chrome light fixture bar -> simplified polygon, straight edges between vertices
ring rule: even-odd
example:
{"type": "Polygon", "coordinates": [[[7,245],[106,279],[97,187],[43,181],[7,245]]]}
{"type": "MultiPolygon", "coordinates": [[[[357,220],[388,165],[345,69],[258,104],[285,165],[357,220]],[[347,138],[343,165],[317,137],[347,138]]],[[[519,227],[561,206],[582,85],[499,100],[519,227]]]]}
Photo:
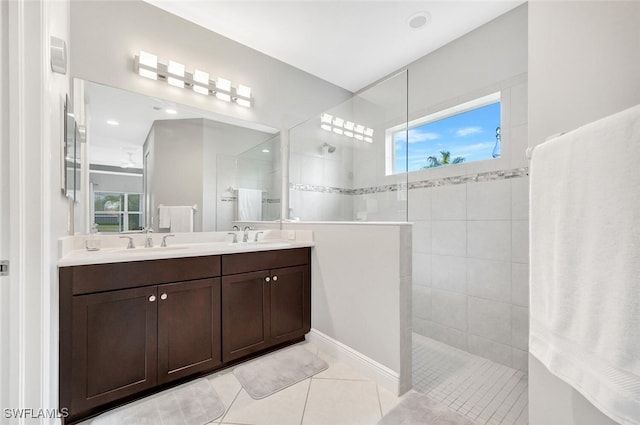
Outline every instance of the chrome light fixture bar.
{"type": "Polygon", "coordinates": [[[327,113],[323,113],[320,118],[320,125],[321,129],[351,138],[369,143],[373,143],[373,138],[374,130],[363,125],[352,122],[339,117],[335,117],[327,113]]]}
{"type": "Polygon", "coordinates": [[[168,64],[159,63],[156,55],[141,50],[139,55],[134,56],[134,71],[141,76],[155,80],[163,80],[172,86],[190,89],[197,93],[204,95],[210,95],[214,96],[218,99],[227,102],[234,102],[241,106],[249,108],[252,106],[251,88],[245,85],[240,84],[236,87],[233,87],[230,80],[219,77],[214,81],[210,79],[209,73],[196,69],[193,73],[187,72],[184,65],[171,59],[168,64]]]}

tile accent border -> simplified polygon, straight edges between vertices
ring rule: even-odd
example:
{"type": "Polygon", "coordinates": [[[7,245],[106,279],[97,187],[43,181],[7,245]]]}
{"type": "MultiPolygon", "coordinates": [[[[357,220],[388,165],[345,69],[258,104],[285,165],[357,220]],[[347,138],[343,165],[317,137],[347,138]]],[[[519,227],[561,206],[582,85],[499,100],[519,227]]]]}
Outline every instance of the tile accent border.
{"type": "Polygon", "coordinates": [[[412,182],[409,183],[409,189],[442,186],[468,183],[471,182],[481,182],[503,180],[514,178],[525,177],[529,175],[529,171],[528,167],[521,167],[523,168],[518,168],[472,174],[464,176],[458,176],[412,182]]]}
{"type": "Polygon", "coordinates": [[[486,172],[473,174],[409,182],[409,183],[404,182],[393,184],[355,189],[349,189],[326,186],[291,183],[289,185],[290,190],[323,193],[331,193],[349,195],[360,195],[376,193],[391,192],[402,190],[435,187],[462,184],[473,182],[483,182],[525,177],[529,175],[529,168],[526,167],[512,169],[486,172]]]}

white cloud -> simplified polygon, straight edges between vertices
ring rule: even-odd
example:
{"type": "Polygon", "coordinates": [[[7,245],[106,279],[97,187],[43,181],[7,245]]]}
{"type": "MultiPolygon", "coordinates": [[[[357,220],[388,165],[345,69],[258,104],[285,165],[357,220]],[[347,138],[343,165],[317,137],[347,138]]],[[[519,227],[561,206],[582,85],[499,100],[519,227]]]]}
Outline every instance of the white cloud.
{"type": "Polygon", "coordinates": [[[458,156],[469,157],[475,154],[480,151],[484,151],[494,148],[495,142],[484,142],[460,147],[460,150],[456,150],[455,153],[452,149],[451,156],[453,157],[458,156]]]}
{"type": "Polygon", "coordinates": [[[440,139],[440,135],[436,133],[426,132],[425,133],[421,132],[411,132],[410,130],[409,135],[409,143],[416,143],[434,140],[440,139]]]}
{"type": "Polygon", "coordinates": [[[471,127],[467,127],[459,129],[455,132],[458,137],[464,137],[473,134],[480,133],[482,132],[482,128],[477,126],[473,126],[471,127]]]}

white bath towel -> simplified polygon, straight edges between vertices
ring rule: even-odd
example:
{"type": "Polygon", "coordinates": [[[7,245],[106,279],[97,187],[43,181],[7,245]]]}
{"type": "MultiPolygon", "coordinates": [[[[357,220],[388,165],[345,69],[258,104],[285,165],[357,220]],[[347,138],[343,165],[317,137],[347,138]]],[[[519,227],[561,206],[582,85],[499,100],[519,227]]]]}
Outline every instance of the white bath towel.
{"type": "Polygon", "coordinates": [[[240,221],[262,221],[262,190],[239,188],[237,198],[237,219],[240,221]]]}
{"type": "Polygon", "coordinates": [[[534,149],[531,162],[530,219],[530,324],[530,351],[554,374],[574,387],[604,413],[620,424],[640,424],[640,105],[592,123],[542,144],[534,149]]]}
{"type": "Polygon", "coordinates": [[[170,210],[167,208],[161,205],[160,207],[159,205],[159,220],[158,224],[159,228],[163,229],[167,229],[170,228],[171,222],[170,210]]]}
{"type": "Polygon", "coordinates": [[[191,206],[159,206],[159,228],[164,229],[168,229],[172,232],[194,232],[194,208],[191,206]]]}

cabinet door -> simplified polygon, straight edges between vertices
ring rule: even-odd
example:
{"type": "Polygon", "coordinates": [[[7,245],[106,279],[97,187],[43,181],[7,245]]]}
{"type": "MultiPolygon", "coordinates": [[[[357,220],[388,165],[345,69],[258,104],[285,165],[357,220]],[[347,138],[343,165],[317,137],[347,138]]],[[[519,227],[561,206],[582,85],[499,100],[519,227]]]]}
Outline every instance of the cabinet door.
{"type": "Polygon", "coordinates": [[[220,278],[215,278],[168,284],[158,286],[158,383],[162,384],[200,372],[211,370],[221,363],[220,340],[221,326],[220,307],[220,278]]]}
{"type": "Polygon", "coordinates": [[[155,286],[86,295],[73,296],[72,331],[72,375],[73,387],[71,399],[71,412],[81,412],[150,388],[156,385],[157,371],[156,351],[157,345],[157,295],[155,286]]]}
{"type": "Polygon", "coordinates": [[[271,344],[277,344],[289,339],[302,336],[310,331],[310,273],[309,266],[298,266],[271,270],[270,288],[270,326],[271,344]]]}
{"type": "Polygon", "coordinates": [[[227,362],[263,349],[268,345],[269,320],[268,285],[267,279],[270,274],[266,271],[260,271],[222,277],[222,315],[223,361],[227,362]]]}

